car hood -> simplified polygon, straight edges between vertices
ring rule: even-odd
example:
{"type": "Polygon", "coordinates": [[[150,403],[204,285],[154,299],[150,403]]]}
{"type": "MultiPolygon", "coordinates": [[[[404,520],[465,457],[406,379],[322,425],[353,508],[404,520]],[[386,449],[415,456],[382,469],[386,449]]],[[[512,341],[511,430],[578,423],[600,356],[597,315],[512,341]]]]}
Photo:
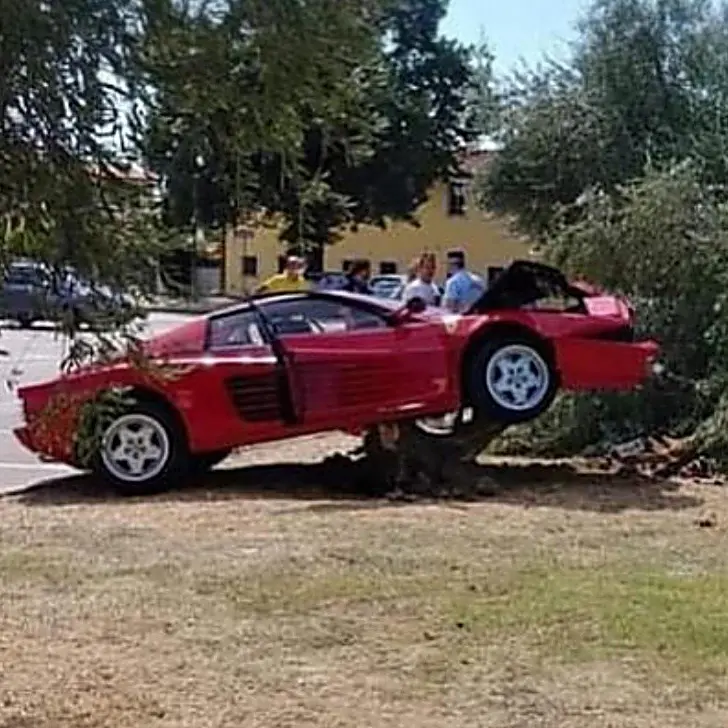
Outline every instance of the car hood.
{"type": "Polygon", "coordinates": [[[605,295],[598,287],[583,281],[575,282],[569,281],[563,273],[558,269],[539,262],[523,260],[516,260],[503,270],[479,300],[472,307],[468,313],[484,313],[489,311],[507,309],[517,309],[545,298],[570,296],[581,298],[605,295]]]}

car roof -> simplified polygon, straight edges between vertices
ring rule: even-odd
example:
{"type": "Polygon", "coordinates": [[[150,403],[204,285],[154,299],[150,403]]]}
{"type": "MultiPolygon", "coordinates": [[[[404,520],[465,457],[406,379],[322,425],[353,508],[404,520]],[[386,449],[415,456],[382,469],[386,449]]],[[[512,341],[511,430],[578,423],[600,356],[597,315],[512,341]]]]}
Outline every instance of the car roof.
{"type": "Polygon", "coordinates": [[[210,319],[230,315],[251,308],[251,304],[265,304],[299,300],[323,300],[338,301],[343,303],[347,302],[367,308],[378,308],[385,312],[393,312],[401,308],[401,302],[391,299],[381,298],[371,295],[339,290],[311,290],[313,291],[287,292],[280,292],[257,294],[230,306],[215,311],[208,315],[210,319]]]}

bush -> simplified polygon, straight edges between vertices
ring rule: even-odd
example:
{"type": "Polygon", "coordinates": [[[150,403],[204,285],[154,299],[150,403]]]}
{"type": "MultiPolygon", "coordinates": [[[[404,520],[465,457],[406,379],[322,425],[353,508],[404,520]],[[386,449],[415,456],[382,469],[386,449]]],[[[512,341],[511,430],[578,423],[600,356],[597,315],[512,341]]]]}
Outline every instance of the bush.
{"type": "Polygon", "coordinates": [[[641,179],[609,196],[594,190],[580,198],[580,215],[568,215],[575,223],[561,225],[545,246],[546,257],[570,274],[594,280],[629,297],[636,306],[638,334],[660,341],[666,376],[635,393],[619,395],[564,396],[544,417],[525,428],[511,433],[498,444],[498,449],[519,450],[519,442],[529,442],[529,451],[559,455],[573,454],[589,445],[613,443],[639,435],[661,432],[684,436],[694,432],[703,449],[723,460],[728,420],[728,378],[725,364],[728,359],[728,209],[722,198],[723,191],[700,184],[700,170],[692,163],[683,163],[663,172],[650,172],[641,179]]]}

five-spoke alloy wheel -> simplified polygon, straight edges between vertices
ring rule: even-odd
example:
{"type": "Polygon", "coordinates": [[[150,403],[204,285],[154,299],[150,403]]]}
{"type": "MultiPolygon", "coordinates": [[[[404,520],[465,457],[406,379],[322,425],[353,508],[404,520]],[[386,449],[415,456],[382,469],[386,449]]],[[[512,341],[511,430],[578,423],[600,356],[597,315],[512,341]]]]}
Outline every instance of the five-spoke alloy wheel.
{"type": "Polygon", "coordinates": [[[497,350],[488,361],[484,375],[486,380],[485,384],[495,403],[501,408],[516,411],[528,411],[539,405],[548,392],[550,380],[549,368],[544,359],[535,348],[524,344],[509,344],[497,350]]]}
{"type": "Polygon", "coordinates": [[[116,416],[106,428],[101,438],[94,464],[94,470],[112,485],[120,493],[126,495],[144,495],[158,492],[180,480],[189,470],[190,460],[186,439],[179,423],[165,408],[153,403],[140,403],[131,409],[116,416]]]}
{"type": "Polygon", "coordinates": [[[493,420],[509,424],[529,421],[541,414],[551,405],[558,387],[557,377],[550,356],[540,343],[526,338],[510,337],[488,341],[476,352],[469,363],[466,382],[469,390],[468,394],[478,409],[493,420]]]}
{"type": "Polygon", "coordinates": [[[141,482],[153,479],[162,471],[170,455],[170,438],[162,423],[144,413],[133,413],[121,416],[113,422],[104,435],[101,450],[101,459],[106,469],[115,479],[132,482],[141,482]]]}

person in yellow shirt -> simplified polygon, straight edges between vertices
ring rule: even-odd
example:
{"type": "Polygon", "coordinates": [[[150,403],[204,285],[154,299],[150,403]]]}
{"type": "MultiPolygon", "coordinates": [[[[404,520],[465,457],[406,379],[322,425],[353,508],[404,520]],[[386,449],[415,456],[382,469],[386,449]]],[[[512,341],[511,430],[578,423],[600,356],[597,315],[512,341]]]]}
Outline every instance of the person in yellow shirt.
{"type": "Polygon", "coordinates": [[[261,286],[257,289],[256,293],[271,292],[294,292],[305,291],[309,289],[308,281],[304,278],[305,266],[304,260],[296,256],[289,256],[286,261],[286,264],[284,272],[272,276],[263,282],[261,286]]]}

